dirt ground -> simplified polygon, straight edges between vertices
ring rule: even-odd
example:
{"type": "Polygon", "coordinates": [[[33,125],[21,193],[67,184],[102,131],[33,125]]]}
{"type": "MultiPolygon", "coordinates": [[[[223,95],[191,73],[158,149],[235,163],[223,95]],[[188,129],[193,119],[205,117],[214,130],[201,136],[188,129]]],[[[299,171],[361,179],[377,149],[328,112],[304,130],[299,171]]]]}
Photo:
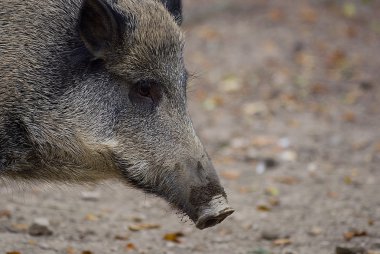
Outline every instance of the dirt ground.
{"type": "Polygon", "coordinates": [[[0,253],[41,254],[176,253],[286,254],[380,253],[380,1],[274,0],[186,0],[185,4],[186,58],[189,70],[193,74],[189,89],[189,105],[194,124],[217,168],[235,213],[218,226],[201,231],[196,229],[192,223],[180,217],[163,201],[127,187],[117,182],[108,182],[93,186],[73,186],[50,184],[24,186],[19,183],[3,183],[0,189],[0,253]],[[31,229],[31,225],[40,218],[49,221],[48,229],[31,229]]]}

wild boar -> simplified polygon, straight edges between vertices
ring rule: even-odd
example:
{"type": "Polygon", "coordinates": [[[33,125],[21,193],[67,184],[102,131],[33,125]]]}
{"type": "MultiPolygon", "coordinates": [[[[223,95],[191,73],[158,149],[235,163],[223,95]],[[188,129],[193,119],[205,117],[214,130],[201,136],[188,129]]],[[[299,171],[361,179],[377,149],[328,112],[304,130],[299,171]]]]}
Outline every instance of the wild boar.
{"type": "Polygon", "coordinates": [[[184,37],[179,26],[182,20],[180,0],[27,0],[1,0],[0,14],[0,176],[14,179],[74,182],[86,181],[90,182],[111,178],[118,178],[130,185],[163,198],[190,217],[200,229],[216,225],[232,213],[233,209],[227,203],[226,194],[220,183],[209,157],[194,130],[186,105],[187,72],[183,60],[184,37]]]}

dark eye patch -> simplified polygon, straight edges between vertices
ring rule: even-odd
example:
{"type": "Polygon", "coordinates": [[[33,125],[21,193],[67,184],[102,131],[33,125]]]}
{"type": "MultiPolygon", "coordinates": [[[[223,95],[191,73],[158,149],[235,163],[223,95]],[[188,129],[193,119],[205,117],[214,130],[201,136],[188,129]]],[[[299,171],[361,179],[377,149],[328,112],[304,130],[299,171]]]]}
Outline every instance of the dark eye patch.
{"type": "Polygon", "coordinates": [[[162,97],[162,89],[160,84],[154,80],[141,80],[132,85],[132,87],[130,91],[130,97],[132,101],[136,104],[140,106],[147,106],[154,107],[158,105],[162,97]]]}

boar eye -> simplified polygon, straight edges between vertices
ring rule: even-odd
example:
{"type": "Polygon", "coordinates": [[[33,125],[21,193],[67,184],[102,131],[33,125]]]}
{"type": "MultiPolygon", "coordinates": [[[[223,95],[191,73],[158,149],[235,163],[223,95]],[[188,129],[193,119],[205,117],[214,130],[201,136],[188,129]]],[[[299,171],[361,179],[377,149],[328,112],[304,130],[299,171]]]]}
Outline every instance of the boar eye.
{"type": "Polygon", "coordinates": [[[132,92],[130,95],[132,97],[134,101],[139,102],[149,102],[155,104],[153,105],[158,105],[159,102],[161,97],[161,91],[160,87],[161,87],[156,81],[152,80],[142,80],[137,82],[136,82],[133,87],[132,92]]]}
{"type": "Polygon", "coordinates": [[[143,97],[147,97],[151,98],[151,82],[147,81],[141,81],[137,83],[137,91],[139,95],[143,97]]]}

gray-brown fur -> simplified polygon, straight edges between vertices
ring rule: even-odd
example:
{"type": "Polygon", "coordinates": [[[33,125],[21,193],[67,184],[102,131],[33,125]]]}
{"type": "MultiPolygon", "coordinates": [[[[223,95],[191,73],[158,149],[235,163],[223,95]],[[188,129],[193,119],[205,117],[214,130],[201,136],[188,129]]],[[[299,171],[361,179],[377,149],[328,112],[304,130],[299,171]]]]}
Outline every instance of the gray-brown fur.
{"type": "MultiPolygon", "coordinates": [[[[193,190],[204,191],[209,195],[195,195],[205,200],[198,200],[199,205],[205,204],[215,195],[225,195],[210,161],[193,129],[186,107],[186,71],[182,60],[183,38],[179,25],[178,9],[170,14],[161,2],[153,0],[125,0],[101,2],[101,0],[28,0],[2,0],[0,14],[0,176],[29,180],[34,179],[50,181],[58,180],[70,182],[99,180],[116,177],[148,192],[161,196],[195,220],[198,207],[189,203],[193,190]],[[93,11],[103,10],[106,26],[92,27],[93,11]],[[141,89],[147,87],[149,92],[147,97],[141,89]],[[85,3],[91,7],[88,13],[83,11],[86,7],[85,3]]],[[[163,2],[170,10],[170,1],[163,2]]],[[[180,7],[180,0],[175,1],[180,7]]]]}

